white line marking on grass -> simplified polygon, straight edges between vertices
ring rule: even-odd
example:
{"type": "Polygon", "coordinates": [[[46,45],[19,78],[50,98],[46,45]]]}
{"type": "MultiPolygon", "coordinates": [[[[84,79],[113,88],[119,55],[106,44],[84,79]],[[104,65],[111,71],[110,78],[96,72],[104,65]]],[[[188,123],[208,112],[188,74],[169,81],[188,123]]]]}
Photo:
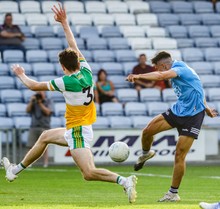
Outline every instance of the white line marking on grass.
{"type": "Polygon", "coordinates": [[[128,174],[132,175],[141,176],[154,177],[169,178],[173,177],[169,175],[152,174],[150,173],[141,173],[127,172],[119,172],[119,173],[123,174],[127,174],[130,175],[128,174]]]}
{"type": "Polygon", "coordinates": [[[201,178],[214,179],[219,179],[220,181],[220,176],[201,176],[201,178]]]}

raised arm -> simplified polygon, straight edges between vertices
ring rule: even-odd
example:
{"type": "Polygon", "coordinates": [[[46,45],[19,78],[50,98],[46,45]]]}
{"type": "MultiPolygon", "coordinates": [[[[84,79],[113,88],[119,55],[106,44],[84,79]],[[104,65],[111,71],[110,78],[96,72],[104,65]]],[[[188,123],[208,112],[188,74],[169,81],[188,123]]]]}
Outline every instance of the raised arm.
{"type": "Polygon", "coordinates": [[[63,9],[60,3],[59,4],[59,8],[58,8],[54,5],[52,9],[55,15],[54,14],[54,19],[58,22],[60,22],[64,30],[65,34],[69,47],[78,52],[79,53],[79,57],[84,57],[80,51],[78,47],[73,33],[72,32],[68,22],[66,12],[64,8],[63,9]]]}
{"type": "Polygon", "coordinates": [[[29,78],[29,77],[25,75],[25,69],[18,65],[12,65],[12,69],[15,74],[21,81],[26,87],[33,91],[47,91],[49,90],[47,84],[47,82],[38,82],[29,78]]]}

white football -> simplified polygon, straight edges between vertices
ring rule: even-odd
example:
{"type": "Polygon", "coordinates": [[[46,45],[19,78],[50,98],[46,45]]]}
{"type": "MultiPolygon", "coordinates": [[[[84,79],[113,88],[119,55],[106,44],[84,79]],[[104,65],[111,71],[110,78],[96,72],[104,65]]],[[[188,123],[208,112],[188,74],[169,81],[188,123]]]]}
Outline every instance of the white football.
{"type": "Polygon", "coordinates": [[[129,156],[130,151],[128,145],[126,143],[119,141],[118,142],[114,142],[109,148],[109,155],[112,160],[116,162],[122,162],[126,160],[129,156]]]}

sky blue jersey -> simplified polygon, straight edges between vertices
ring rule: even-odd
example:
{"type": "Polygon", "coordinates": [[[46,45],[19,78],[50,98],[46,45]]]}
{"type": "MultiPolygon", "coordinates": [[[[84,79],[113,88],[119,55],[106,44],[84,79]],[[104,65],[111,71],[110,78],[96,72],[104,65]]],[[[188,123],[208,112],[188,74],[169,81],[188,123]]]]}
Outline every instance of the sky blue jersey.
{"type": "Polygon", "coordinates": [[[174,60],[171,69],[172,70],[176,72],[178,76],[176,77],[171,79],[171,84],[178,99],[176,103],[171,107],[171,111],[176,115],[181,117],[188,116],[192,116],[197,114],[205,109],[204,101],[204,97],[205,97],[201,82],[199,77],[193,69],[191,68],[185,63],[181,61],[178,61],[174,60]]]}

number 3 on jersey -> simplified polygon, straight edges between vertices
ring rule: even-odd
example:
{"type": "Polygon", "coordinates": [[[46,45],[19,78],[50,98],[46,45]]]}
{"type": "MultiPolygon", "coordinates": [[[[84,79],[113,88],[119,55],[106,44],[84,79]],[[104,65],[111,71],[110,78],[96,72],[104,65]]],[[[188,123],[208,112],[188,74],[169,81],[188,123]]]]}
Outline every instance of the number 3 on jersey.
{"type": "Polygon", "coordinates": [[[89,98],[89,101],[88,102],[84,102],[83,105],[88,106],[93,100],[93,94],[91,92],[91,87],[89,86],[85,88],[81,91],[84,93],[87,93],[87,98],[89,98]]]}

